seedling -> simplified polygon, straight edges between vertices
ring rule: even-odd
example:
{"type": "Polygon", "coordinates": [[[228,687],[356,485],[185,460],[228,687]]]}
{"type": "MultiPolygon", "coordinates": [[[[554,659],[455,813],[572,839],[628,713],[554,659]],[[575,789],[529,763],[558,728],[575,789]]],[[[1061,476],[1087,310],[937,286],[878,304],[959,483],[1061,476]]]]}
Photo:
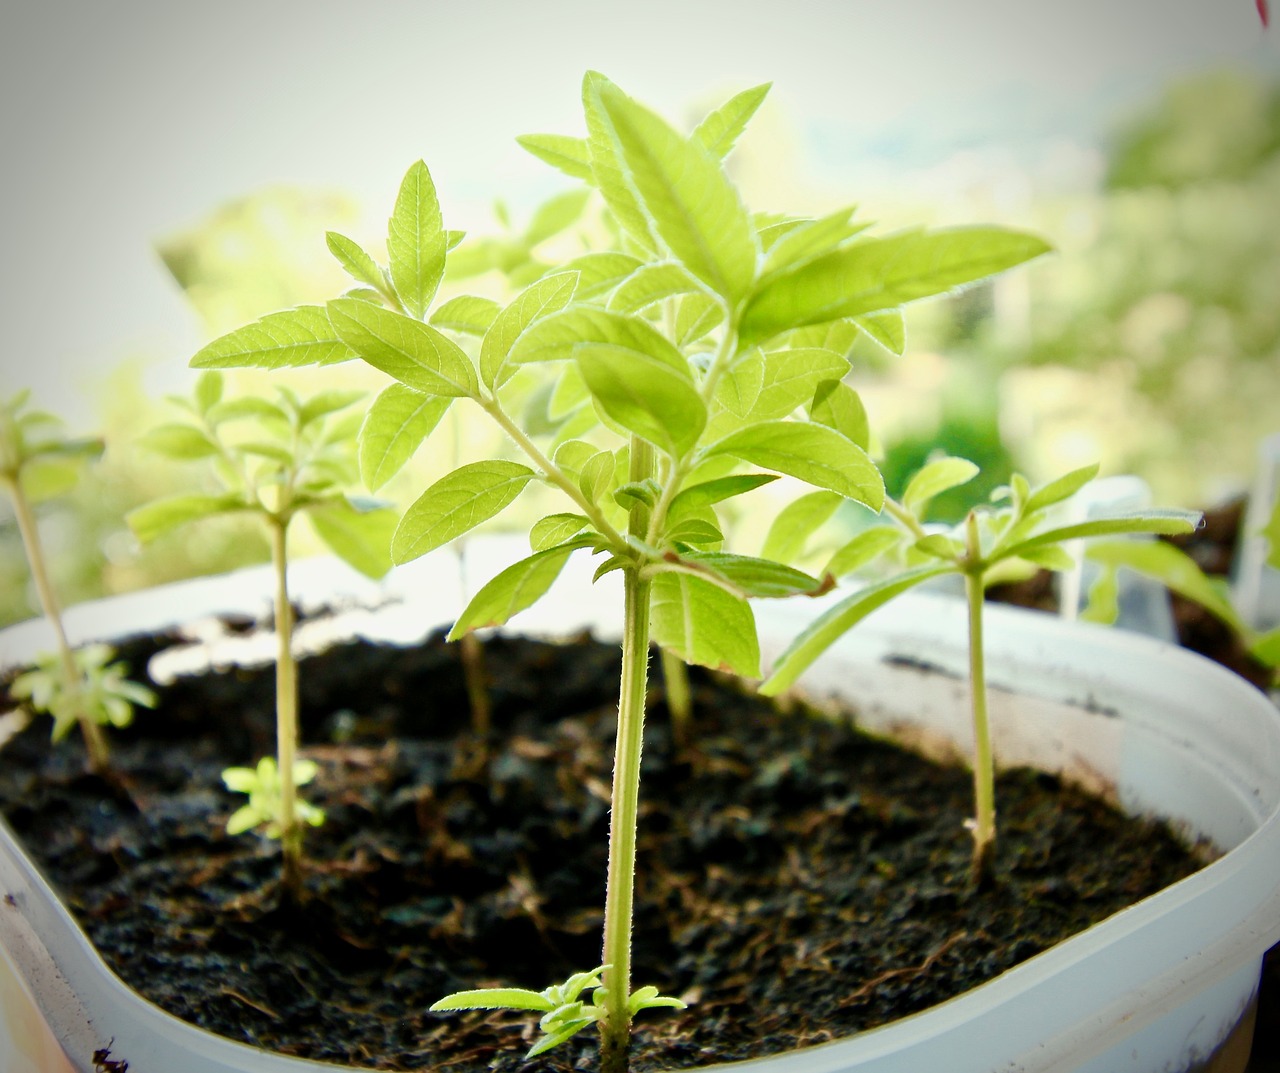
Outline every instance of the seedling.
{"type": "Polygon", "coordinates": [[[99,718],[107,712],[80,698],[82,693],[96,686],[82,679],[82,668],[68,641],[58,601],[45,561],[33,506],[64,493],[75,485],[85,461],[99,456],[104,448],[101,439],[67,438],[60,431],[61,422],[49,413],[29,408],[30,392],[24,391],[0,404],[0,480],[12,504],[43,614],[54,632],[57,653],[43,664],[45,678],[32,680],[32,703],[42,710],[53,710],[34,699],[36,691],[62,714],[55,717],[55,738],[64,736],[69,719],[79,721],[91,769],[102,774],[110,767],[109,747],[99,718]],[[61,683],[55,687],[46,675],[54,664],[58,669],[61,683]]]}
{"type": "Polygon", "coordinates": [[[830,584],[776,561],[726,552],[717,505],[784,476],[880,509],[884,483],[865,451],[865,418],[853,391],[842,384],[851,344],[861,334],[902,351],[902,304],[996,273],[1045,252],[1038,238],[999,228],[924,229],[868,239],[848,208],[817,219],[749,213],[721,164],[767,92],[764,85],[737,95],[685,136],[598,74],[588,73],[583,88],[587,138],[537,134],[520,140],[526,149],[599,191],[620,235],[620,249],[589,253],[545,271],[506,305],[466,294],[435,305],[451,243],[426,164],[413,164],[403,182],[389,224],[386,268],[348,239],[330,236],[330,246],[363,288],[334,302],[269,315],[208,345],[192,361],[200,368],[299,366],[359,358],[397,380],[373,404],[361,429],[361,452],[380,472],[397,469],[430,430],[423,415],[465,399],[506,434],[524,461],[499,458],[467,462],[434,483],[405,511],[391,542],[393,559],[404,562],[443,546],[498,514],[531,484],[554,489],[563,502],[530,528],[531,553],[486,583],[462,612],[450,636],[504,623],[545,595],[571,555],[584,551],[602,557],[595,576],[622,573],[624,634],[613,788],[602,969],[572,977],[569,992],[603,980],[591,1003],[511,989],[450,995],[439,1009],[512,1007],[547,1013],[545,1050],[590,1024],[600,1025],[603,1073],[627,1069],[631,1019],[638,1009],[682,1003],[631,984],[631,933],[641,752],[650,638],[682,661],[758,676],[759,650],[750,599],[820,593],[830,584]]]}
{"type": "Polygon", "coordinates": [[[983,633],[984,589],[1002,572],[1022,564],[1062,571],[1073,569],[1074,561],[1066,549],[1069,542],[1091,537],[1135,533],[1173,534],[1193,531],[1200,516],[1183,511],[1154,510],[1097,517],[1085,522],[1062,524],[1054,520],[1053,510],[1096,477],[1097,465],[1081,468],[1035,489],[1019,474],[992,496],[1002,506],[972,509],[959,525],[945,533],[924,524],[929,502],[943,491],[968,483],[980,470],[965,459],[946,457],[929,462],[909,481],[900,502],[886,496],[884,508],[896,524],[867,528],[835,553],[827,569],[840,576],[865,566],[885,554],[898,553],[906,568],[863,588],[834,605],[804,630],[780,657],[760,692],[773,696],[790,686],[817,657],[868,614],[915,586],[945,574],[959,574],[964,580],[968,610],[970,691],[975,749],[973,761],[975,815],[969,825],[973,839],[970,880],[980,889],[993,881],[996,826],[993,755],[988,720],[983,633]]]}
{"type": "Polygon", "coordinates": [[[36,668],[17,676],[9,688],[13,696],[27,701],[33,710],[47,713],[53,717],[52,740],[61,741],[76,724],[86,719],[98,726],[112,725],[123,728],[131,723],[135,706],[153,708],[156,702],[155,694],[146,687],[129,680],[127,666],[121,662],[111,662],[116,652],[109,646],[104,644],[91,644],[72,651],[76,671],[70,689],[60,653],[46,654],[38,659],[36,668]]]}
{"type": "Polygon", "coordinates": [[[300,894],[303,823],[313,823],[316,812],[297,797],[298,776],[297,669],[292,650],[292,611],[288,591],[287,532],[295,516],[306,513],[319,537],[337,554],[369,577],[379,577],[391,567],[386,550],[395,517],[387,508],[363,509],[340,491],[355,479],[355,418],[340,416],[361,398],[360,392],[326,391],[305,400],[281,387],[274,402],[251,395],[225,399],[222,375],[212,371],[199,377],[192,399],[172,398],[190,419],[154,427],[140,440],[144,447],[175,460],[207,462],[220,489],[212,494],[185,494],[157,500],[130,513],[127,520],[140,541],[150,541],[185,524],[210,517],[249,513],[261,519],[269,535],[275,579],[277,757],[272,766],[280,803],[270,818],[281,842],[283,886],[291,898],[300,894]]]}
{"type": "MultiPolygon", "coordinates": [[[[255,768],[231,767],[221,772],[224,783],[230,791],[247,794],[249,800],[228,818],[226,829],[230,836],[260,827],[268,838],[280,839],[285,828],[282,787],[276,760],[271,757],[262,757],[255,768]]],[[[325,820],[325,812],[299,798],[295,798],[295,813],[297,822],[319,827],[325,820]]],[[[311,760],[297,759],[293,767],[293,784],[295,788],[310,783],[318,772],[318,766],[311,760]]]]}

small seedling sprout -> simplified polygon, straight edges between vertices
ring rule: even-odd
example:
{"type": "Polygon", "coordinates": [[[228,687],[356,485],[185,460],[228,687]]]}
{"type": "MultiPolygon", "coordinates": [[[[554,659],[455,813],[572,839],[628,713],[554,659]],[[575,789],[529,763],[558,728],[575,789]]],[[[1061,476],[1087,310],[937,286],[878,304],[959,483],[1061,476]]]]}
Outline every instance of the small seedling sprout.
{"type": "MultiPolygon", "coordinates": [[[[189,420],[163,424],[148,431],[140,441],[144,447],[174,460],[207,462],[219,489],[211,494],[185,494],[159,499],[130,513],[127,519],[137,537],[145,542],[199,519],[245,513],[258,517],[268,531],[275,586],[277,756],[268,769],[259,766],[258,775],[265,780],[269,770],[279,803],[270,819],[281,845],[283,886],[289,898],[300,894],[303,824],[316,822],[317,812],[299,798],[295,789],[307,779],[299,779],[297,666],[292,651],[293,614],[288,589],[287,535],[292,520],[301,513],[307,515],[318,536],[337,554],[369,577],[381,577],[391,566],[386,550],[395,516],[387,508],[358,504],[341,491],[356,478],[355,430],[358,419],[344,415],[362,396],[358,391],[324,391],[305,399],[281,387],[275,401],[247,395],[224,400],[223,375],[211,371],[198,378],[192,398],[173,397],[170,401],[185,411],[189,420]]],[[[258,786],[259,801],[272,800],[264,782],[258,786]]]]}
{"type": "Polygon", "coordinates": [[[971,509],[960,524],[946,533],[924,523],[930,501],[942,492],[965,484],[979,473],[978,467],[965,459],[944,456],[927,463],[908,483],[900,501],[885,497],[885,510],[897,525],[874,526],[861,532],[835,553],[827,569],[842,575],[896,551],[905,568],[861,589],[834,605],[805,629],[778,658],[771,677],[760,688],[765,695],[774,695],[789,687],[816,658],[863,618],[909,589],[942,575],[957,574],[963,577],[968,610],[970,691],[974,745],[973,767],[975,814],[969,824],[973,840],[970,875],[975,887],[985,887],[993,881],[997,832],[993,753],[988,716],[983,624],[984,590],[1002,572],[1023,563],[1056,571],[1072,570],[1075,562],[1063,546],[1080,539],[1137,533],[1170,534],[1192,532],[1200,516],[1174,510],[1147,510],[1095,517],[1089,521],[1063,524],[1054,519],[1054,510],[1096,477],[1097,465],[1080,468],[1034,489],[1024,477],[1015,473],[1008,486],[997,490],[992,501],[1003,505],[971,509]]]}
{"type": "Polygon", "coordinates": [[[427,165],[416,162],[404,178],[389,222],[386,267],[346,237],[330,235],[330,248],[360,286],[343,298],[270,315],[209,344],[191,362],[200,368],[304,366],[359,358],[396,380],[372,403],[361,429],[361,458],[381,473],[398,469],[455,400],[464,400],[504,433],[522,461],[494,457],[465,463],[427,487],[402,516],[390,545],[395,562],[405,562],[444,546],[497,515],[531,485],[560,493],[561,504],[530,527],[530,554],[485,583],[463,610],[450,637],[504,623],[545,595],[572,554],[599,555],[596,577],[620,571],[623,583],[623,648],[613,780],[602,967],[542,993],[511,989],[458,992],[436,1005],[440,1009],[513,1007],[543,1014],[539,1054],[591,1024],[599,1025],[603,1073],[627,1070],[632,1017],[643,1008],[684,1004],[647,986],[633,989],[631,938],[641,757],[650,638],[678,660],[758,677],[759,647],[749,599],[821,594],[830,584],[777,561],[728,552],[717,506],[783,477],[880,510],[884,483],[866,452],[866,419],[855,392],[842,383],[852,343],[863,336],[900,353],[905,345],[901,305],[995,274],[1045,252],[1040,238],[997,227],[915,230],[869,238],[849,208],[816,219],[748,212],[722,163],[768,91],[764,85],[739,93],[685,136],[595,72],[582,85],[587,136],[534,135],[519,139],[524,148],[600,194],[618,237],[618,246],[542,267],[506,305],[465,293],[435,304],[448,262],[468,256],[445,226],[427,165]],[[532,396],[547,403],[536,412],[515,406],[532,396]]]}

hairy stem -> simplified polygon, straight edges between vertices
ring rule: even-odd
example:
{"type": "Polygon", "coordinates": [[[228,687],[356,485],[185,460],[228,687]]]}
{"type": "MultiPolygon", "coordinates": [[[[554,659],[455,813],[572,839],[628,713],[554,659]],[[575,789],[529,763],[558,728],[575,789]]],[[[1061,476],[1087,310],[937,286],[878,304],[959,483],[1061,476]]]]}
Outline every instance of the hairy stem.
{"type": "MultiPolygon", "coordinates": [[[[43,613],[53,630],[64,680],[64,686],[70,696],[75,697],[81,692],[81,675],[65,631],[58,602],[46,565],[33,512],[19,480],[6,477],[4,483],[11,498],[24,547],[43,613]]],[[[109,770],[110,760],[108,743],[102,728],[81,711],[78,721],[83,735],[90,767],[96,774],[109,770]]]]}
{"type": "Polygon", "coordinates": [[[976,810],[972,830],[974,844],[971,862],[971,882],[978,890],[987,887],[994,878],[994,861],[996,838],[996,820],[994,790],[994,766],[988,716],[983,633],[984,586],[978,547],[976,518],[970,514],[968,525],[969,560],[976,565],[965,571],[965,585],[968,608],[971,703],[975,748],[973,770],[976,810]]]}
{"type": "Polygon", "coordinates": [[[276,677],[276,709],[277,765],[281,796],[280,835],[282,854],[282,881],[287,896],[296,897],[301,891],[302,832],[297,816],[294,774],[298,743],[298,697],[297,670],[292,650],[292,610],[288,593],[286,543],[288,520],[272,517],[269,522],[275,582],[275,619],[277,642],[276,677]]]}
{"type": "MultiPolygon", "coordinates": [[[[623,650],[613,783],[602,963],[609,965],[605,976],[607,1017],[601,1021],[601,1073],[625,1073],[629,1069],[631,968],[631,944],[640,770],[647,685],[651,598],[651,582],[636,564],[624,569],[625,596],[623,650]]],[[[654,471],[653,449],[648,443],[633,436],[631,443],[631,481],[642,481],[654,471]]],[[[644,534],[648,524],[648,508],[640,503],[632,509],[629,525],[632,534],[644,534]]]]}
{"type": "Polygon", "coordinates": [[[687,668],[684,661],[664,648],[661,652],[661,661],[667,705],[670,717],[673,741],[676,747],[682,750],[688,748],[692,739],[692,700],[687,668]]]}

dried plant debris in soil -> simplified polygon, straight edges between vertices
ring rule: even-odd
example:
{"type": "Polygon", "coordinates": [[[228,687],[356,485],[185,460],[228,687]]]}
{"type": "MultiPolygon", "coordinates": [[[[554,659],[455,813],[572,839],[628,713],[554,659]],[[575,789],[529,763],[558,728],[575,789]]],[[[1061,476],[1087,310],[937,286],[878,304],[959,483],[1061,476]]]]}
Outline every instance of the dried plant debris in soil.
{"type": "MultiPolygon", "coordinates": [[[[160,707],[115,739],[119,786],[85,774],[77,747],[48,750],[46,725],[29,727],[0,757],[2,809],[115,970],[140,992],[178,1016],[238,1040],[306,1057],[386,1069],[515,1070],[531,1030],[512,1014],[430,1015],[425,1007],[451,990],[504,983],[538,988],[599,957],[618,652],[586,638],[563,646],[498,636],[487,644],[497,731],[486,776],[467,737],[465,695],[455,648],[435,640],[408,650],[354,642],[307,660],[302,671],[305,751],[322,768],[310,797],[330,818],[308,836],[310,900],[300,909],[277,904],[277,848],[254,837],[227,838],[220,825],[237,804],[218,776],[272,750],[272,670],[235,670],[163,686],[160,707]]],[[[634,978],[693,1002],[688,1013],[641,1021],[633,1067],[640,1071],[732,1060],[829,1040],[930,1006],[973,986],[1195,869],[1191,856],[1163,828],[1124,817],[1042,775],[1018,770],[1001,778],[1000,884],[989,896],[967,893],[969,778],[800,711],[787,714],[710,676],[694,672],[698,752],[673,755],[657,688],[645,741],[634,978]]],[[[588,1033],[538,1062],[541,1069],[592,1068],[595,1042],[588,1033]]],[[[122,645],[121,656],[140,669],[165,638],[122,645]]]]}

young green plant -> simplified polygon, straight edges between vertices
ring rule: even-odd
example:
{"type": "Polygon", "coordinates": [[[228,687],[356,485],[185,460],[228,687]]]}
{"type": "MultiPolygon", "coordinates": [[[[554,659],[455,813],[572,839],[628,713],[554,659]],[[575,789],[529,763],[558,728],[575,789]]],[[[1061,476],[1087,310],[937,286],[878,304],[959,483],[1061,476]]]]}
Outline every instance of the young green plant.
{"type": "Polygon", "coordinates": [[[545,992],[462,991],[436,1003],[436,1010],[505,1007],[543,1012],[542,1051],[594,1023],[600,1030],[603,1073],[627,1069],[632,1018],[644,1008],[683,1005],[649,987],[633,988],[631,938],[641,754],[650,639],[682,661],[758,676],[759,649],[750,599],[820,593],[830,584],[779,562],[728,552],[717,507],[783,477],[880,509],[884,483],[865,451],[865,415],[844,378],[851,343],[863,334],[901,351],[903,303],[943,292],[1028,260],[1047,249],[1038,238],[997,227],[916,230],[869,239],[849,208],[818,218],[750,214],[722,164],[768,89],[763,86],[739,94],[684,135],[600,75],[588,72],[582,87],[587,136],[535,135],[520,140],[524,147],[599,193],[619,235],[617,248],[592,252],[547,269],[504,305],[470,294],[435,302],[451,246],[430,174],[421,161],[409,168],[390,219],[386,268],[348,239],[330,236],[331,247],[362,288],[325,305],[283,311],[216,340],[192,359],[199,368],[299,366],[359,358],[395,379],[366,414],[360,449],[396,469],[426,434],[413,418],[462,400],[504,433],[522,461],[491,458],[468,462],[436,481],[405,511],[392,541],[392,558],[401,563],[441,547],[498,514],[530,485],[558,492],[561,504],[530,527],[530,553],[485,584],[464,609],[450,636],[504,623],[547,593],[571,556],[584,552],[602,557],[595,575],[622,574],[623,650],[613,782],[602,967],[545,992]]]}
{"type": "Polygon", "coordinates": [[[970,691],[974,747],[973,768],[975,815],[970,823],[972,837],[971,880],[976,887],[986,887],[993,881],[997,835],[993,752],[988,716],[983,626],[985,588],[1002,573],[1023,564],[1062,572],[1075,566],[1066,546],[1085,538],[1137,533],[1170,534],[1192,532],[1200,516],[1180,510],[1151,510],[1097,517],[1083,522],[1062,522],[1053,511],[1096,477],[1097,465],[1081,468],[1034,489],[1023,476],[1015,474],[1009,486],[997,490],[994,499],[1002,506],[971,509],[960,524],[946,532],[924,523],[930,501],[942,492],[965,484],[978,474],[978,467],[964,459],[943,456],[928,463],[909,480],[900,502],[886,496],[884,507],[894,524],[868,527],[837,551],[827,569],[841,577],[887,554],[898,553],[906,568],[856,591],[820,615],[783,652],[760,691],[774,696],[793,684],[803,671],[836,641],[870,613],[917,585],[949,573],[963,577],[968,610],[970,691]]]}
{"type": "MultiPolygon", "coordinates": [[[[142,436],[141,446],[173,460],[206,462],[219,488],[214,493],[178,495],[157,500],[131,511],[127,519],[136,536],[145,543],[196,520],[245,513],[259,517],[269,537],[275,582],[277,756],[256,769],[231,769],[228,787],[251,795],[249,808],[269,836],[281,839],[283,887],[291,898],[300,894],[303,824],[318,822],[317,812],[298,800],[297,786],[307,781],[296,757],[299,737],[297,668],[292,649],[293,616],[288,589],[287,535],[293,519],[304,513],[323,542],[357,570],[377,579],[391,567],[387,549],[396,517],[385,507],[366,508],[342,492],[356,477],[355,433],[359,418],[344,414],[363,396],[359,392],[325,391],[304,399],[281,387],[274,402],[250,394],[225,399],[222,374],[208,371],[198,379],[191,399],[175,397],[170,400],[186,412],[187,420],[159,425],[142,436]]],[[[241,809],[228,827],[242,830],[249,814],[241,809]]]]}
{"type": "Polygon", "coordinates": [[[104,448],[100,439],[68,438],[61,433],[61,422],[51,414],[30,407],[30,392],[24,391],[0,403],[0,481],[11,502],[42,612],[54,633],[56,649],[39,667],[15,680],[14,695],[28,700],[32,708],[54,716],[53,738],[59,741],[74,724],[80,725],[91,769],[101,774],[110,768],[110,752],[103,725],[124,726],[131,720],[133,704],[148,706],[155,702],[150,691],[126,679],[122,665],[110,663],[112,652],[101,645],[77,652],[70,646],[38,531],[34,507],[69,490],[77,482],[86,460],[97,458],[104,448]]]}

